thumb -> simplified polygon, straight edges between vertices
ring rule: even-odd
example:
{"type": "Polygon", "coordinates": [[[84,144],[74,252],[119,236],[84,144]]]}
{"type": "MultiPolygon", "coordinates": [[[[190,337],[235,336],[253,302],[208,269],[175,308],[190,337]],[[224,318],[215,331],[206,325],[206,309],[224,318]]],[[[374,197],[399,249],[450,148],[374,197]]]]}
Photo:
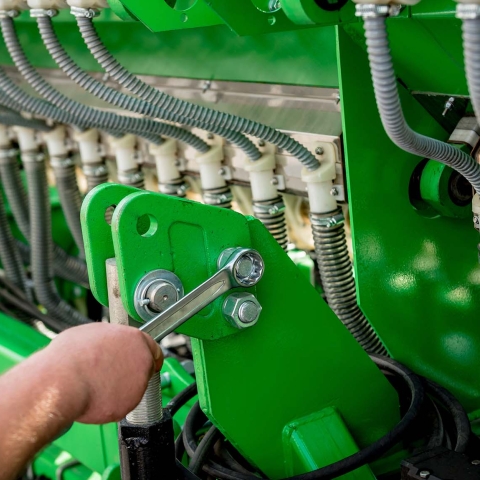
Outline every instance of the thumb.
{"type": "Polygon", "coordinates": [[[145,333],[144,332],[144,337],[148,347],[152,353],[154,365],[154,372],[156,373],[160,371],[163,365],[164,358],[163,353],[160,347],[156,341],[152,337],[145,333]]]}

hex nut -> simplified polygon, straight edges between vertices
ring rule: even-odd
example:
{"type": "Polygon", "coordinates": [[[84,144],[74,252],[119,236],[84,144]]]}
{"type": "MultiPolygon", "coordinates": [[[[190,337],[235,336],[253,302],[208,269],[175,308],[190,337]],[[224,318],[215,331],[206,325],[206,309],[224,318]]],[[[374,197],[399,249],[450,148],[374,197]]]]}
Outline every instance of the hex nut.
{"type": "Polygon", "coordinates": [[[248,328],[254,326],[258,321],[262,308],[256,297],[252,294],[244,292],[240,292],[238,293],[233,293],[226,298],[223,305],[223,313],[226,320],[234,327],[240,329],[248,328]]]}

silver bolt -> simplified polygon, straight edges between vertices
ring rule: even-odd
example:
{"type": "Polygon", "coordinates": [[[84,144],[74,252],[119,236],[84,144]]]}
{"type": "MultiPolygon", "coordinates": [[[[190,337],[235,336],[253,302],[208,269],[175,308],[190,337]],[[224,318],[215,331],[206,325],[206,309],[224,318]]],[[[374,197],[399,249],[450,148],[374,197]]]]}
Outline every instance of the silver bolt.
{"type": "Polygon", "coordinates": [[[442,114],[442,116],[446,116],[446,115],[452,108],[454,104],[455,100],[455,98],[454,97],[450,97],[444,106],[444,110],[442,114]]]}
{"type": "Polygon", "coordinates": [[[324,153],[324,149],[321,147],[317,147],[315,150],[315,154],[318,155],[323,155],[324,153]]]}
{"type": "Polygon", "coordinates": [[[274,12],[281,8],[281,5],[280,0],[270,0],[269,3],[269,10],[272,12],[274,12]]]}
{"type": "Polygon", "coordinates": [[[140,305],[142,306],[146,306],[150,304],[150,299],[146,298],[147,299],[143,299],[140,301],[140,305]]]}
{"type": "Polygon", "coordinates": [[[473,218],[473,220],[475,224],[479,224],[480,223],[480,219],[476,214],[473,218]]]}
{"type": "Polygon", "coordinates": [[[335,187],[331,189],[330,194],[333,196],[338,196],[339,192],[337,188],[335,187]]]}
{"type": "Polygon", "coordinates": [[[210,133],[207,134],[207,139],[212,140],[214,139],[214,134],[210,133]]]}
{"type": "Polygon", "coordinates": [[[273,177],[271,180],[271,184],[274,185],[278,185],[279,183],[279,181],[277,177],[273,177]]]}
{"type": "Polygon", "coordinates": [[[178,293],[176,288],[170,283],[162,281],[160,281],[152,284],[148,289],[146,295],[149,302],[148,304],[150,309],[159,313],[164,311],[178,301],[178,293]]]}
{"type": "Polygon", "coordinates": [[[421,478],[427,479],[430,476],[431,472],[427,470],[423,470],[419,472],[420,479],[421,478]]]}
{"type": "Polygon", "coordinates": [[[272,207],[268,210],[268,212],[270,215],[274,215],[279,212],[279,207],[276,205],[272,207]]]}
{"type": "Polygon", "coordinates": [[[256,303],[249,301],[245,301],[240,307],[238,313],[239,318],[241,322],[247,323],[251,323],[257,320],[260,312],[258,307],[256,303]]]}
{"type": "Polygon", "coordinates": [[[265,145],[265,141],[260,139],[258,142],[258,144],[260,147],[264,147],[265,145]]]}
{"type": "Polygon", "coordinates": [[[227,172],[225,168],[222,167],[218,172],[218,175],[223,177],[224,176],[225,176],[227,172]]]}
{"type": "Polygon", "coordinates": [[[480,465],[480,460],[474,460],[470,463],[473,465],[480,465]]]}
{"type": "Polygon", "coordinates": [[[242,277],[248,277],[253,273],[254,269],[254,265],[253,261],[250,257],[246,256],[245,255],[237,264],[236,269],[238,274],[242,277]]]}

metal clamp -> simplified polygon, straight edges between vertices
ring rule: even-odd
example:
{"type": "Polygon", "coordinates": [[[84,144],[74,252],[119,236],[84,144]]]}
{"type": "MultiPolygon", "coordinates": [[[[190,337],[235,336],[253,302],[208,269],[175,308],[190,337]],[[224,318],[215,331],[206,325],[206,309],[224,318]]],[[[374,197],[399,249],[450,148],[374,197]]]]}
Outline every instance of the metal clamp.
{"type": "Polygon", "coordinates": [[[456,18],[464,20],[474,20],[480,18],[480,5],[476,4],[470,4],[458,3],[456,9],[456,18]]]}
{"type": "Polygon", "coordinates": [[[74,160],[71,156],[66,156],[58,157],[52,156],[54,157],[50,157],[50,165],[55,168],[64,168],[69,167],[76,164],[74,160]]]}
{"type": "Polygon", "coordinates": [[[403,6],[396,4],[398,5],[390,5],[368,4],[356,4],[356,11],[355,15],[358,17],[367,18],[390,17],[397,16],[400,12],[403,6]]]}
{"type": "Polygon", "coordinates": [[[92,18],[96,17],[100,15],[100,11],[90,8],[86,9],[88,8],[76,7],[72,6],[70,10],[70,13],[76,17],[92,18]]]}
{"type": "Polygon", "coordinates": [[[32,163],[41,162],[45,160],[45,157],[44,153],[36,151],[30,151],[28,152],[21,152],[21,156],[23,164],[24,163],[32,163]]]}
{"type": "Polygon", "coordinates": [[[254,203],[253,208],[254,213],[267,214],[272,216],[284,212],[286,208],[286,207],[282,200],[281,202],[271,204],[254,203]]]}
{"type": "Polygon", "coordinates": [[[30,10],[30,17],[33,18],[41,18],[48,17],[52,18],[58,15],[59,14],[58,10],[54,9],[48,9],[34,8],[30,10]]]}
{"type": "Polygon", "coordinates": [[[219,271],[209,279],[166,310],[142,326],[140,330],[152,336],[157,342],[179,327],[208,305],[225,293],[235,288],[244,287],[250,287],[256,285],[262,277],[264,272],[264,262],[257,250],[238,248],[224,251],[218,261],[219,271]]]}
{"type": "Polygon", "coordinates": [[[343,224],[346,221],[344,216],[341,212],[340,214],[336,214],[332,216],[320,216],[317,214],[311,214],[310,217],[312,224],[324,227],[331,228],[337,225],[343,224]]]}

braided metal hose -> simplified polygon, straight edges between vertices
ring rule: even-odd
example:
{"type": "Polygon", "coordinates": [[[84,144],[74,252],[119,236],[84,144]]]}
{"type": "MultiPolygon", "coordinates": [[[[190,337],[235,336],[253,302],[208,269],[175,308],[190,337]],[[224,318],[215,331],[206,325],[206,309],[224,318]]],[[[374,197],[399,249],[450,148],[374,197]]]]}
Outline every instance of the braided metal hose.
{"type": "MultiPolygon", "coordinates": [[[[449,166],[465,177],[472,185],[476,191],[480,193],[480,165],[476,163],[474,159],[456,147],[438,140],[421,135],[413,131],[408,125],[404,117],[397,88],[397,80],[393,66],[386,27],[386,16],[370,17],[366,16],[364,20],[364,24],[367,43],[367,48],[377,104],[383,125],[389,137],[397,146],[410,153],[426,158],[436,160],[449,166]]],[[[357,14],[362,15],[372,5],[357,5],[357,14]]]]}
{"type": "Polygon", "coordinates": [[[327,302],[333,311],[367,353],[375,353],[387,355],[387,351],[357,304],[356,289],[352,266],[348,251],[344,226],[343,212],[339,208],[337,211],[327,214],[310,214],[317,261],[327,302]]]}
{"type": "Polygon", "coordinates": [[[36,294],[38,301],[47,309],[48,313],[69,326],[73,326],[91,322],[62,299],[57,292],[54,280],[53,267],[53,249],[51,233],[51,220],[50,203],[45,161],[43,156],[35,152],[31,155],[22,154],[23,161],[27,179],[28,189],[29,211],[31,231],[30,239],[32,275],[36,294]]]}
{"type": "Polygon", "coordinates": [[[38,115],[53,119],[64,124],[72,124],[84,128],[98,128],[108,131],[111,135],[119,137],[125,132],[132,133],[157,144],[162,142],[161,135],[174,138],[190,145],[203,153],[208,152],[209,146],[198,137],[183,129],[176,126],[148,119],[123,116],[110,112],[101,111],[72,100],[62,94],[47,82],[43,78],[29,62],[19,42],[12,17],[4,16],[0,18],[0,24],[5,42],[10,55],[15,64],[25,79],[38,93],[55,106],[41,100],[30,95],[18,88],[13,88],[12,83],[4,73],[0,77],[0,87],[11,96],[14,101],[24,109],[38,115]]]}
{"type": "Polygon", "coordinates": [[[242,134],[213,125],[198,121],[194,119],[164,111],[141,99],[120,92],[98,81],[89,74],[81,69],[72,59],[61,45],[55,33],[49,11],[44,10],[42,16],[37,16],[37,22],[42,39],[51,56],[67,76],[87,91],[99,98],[120,108],[136,113],[203,129],[222,137],[241,148],[250,159],[254,161],[260,158],[261,154],[255,144],[242,134]]]}
{"type": "Polygon", "coordinates": [[[286,251],[288,244],[288,239],[285,212],[285,205],[281,196],[276,197],[278,198],[266,201],[253,201],[253,210],[255,217],[259,219],[265,226],[283,249],[286,251]]]}
{"type": "Polygon", "coordinates": [[[82,197],[77,183],[76,168],[74,161],[70,158],[52,158],[50,162],[55,178],[61,206],[69,229],[82,257],[84,257],[85,252],[80,220],[80,213],[82,202],[82,197]]]}
{"type": "Polygon", "coordinates": [[[232,209],[232,204],[233,196],[230,188],[227,184],[226,186],[213,189],[203,189],[203,200],[205,204],[219,207],[222,208],[232,209]]]}
{"type": "MultiPolygon", "coordinates": [[[[92,18],[86,18],[92,15],[92,10],[72,8],[72,13],[76,16],[79,29],[88,48],[97,61],[111,77],[121,85],[136,95],[160,109],[210,125],[207,130],[217,127],[254,136],[284,149],[297,158],[304,166],[313,171],[319,167],[319,160],[304,146],[287,135],[273,128],[248,119],[217,111],[175,98],[157,90],[145,83],[122,66],[113,56],[103,44],[96,31],[92,18]]],[[[166,118],[161,114],[159,118],[166,118]]]]}
{"type": "Polygon", "coordinates": [[[86,179],[87,185],[87,193],[97,186],[108,182],[109,174],[107,166],[102,163],[90,165],[82,165],[82,170],[86,179]]]}
{"type": "MultiPolygon", "coordinates": [[[[30,244],[30,221],[27,195],[21,177],[19,164],[17,160],[18,151],[12,149],[8,155],[0,157],[0,175],[3,181],[3,188],[17,226],[24,237],[30,244]]],[[[61,278],[77,283],[88,286],[88,277],[87,268],[85,262],[75,257],[69,255],[58,245],[54,244],[54,270],[56,275],[61,278]]]]}

